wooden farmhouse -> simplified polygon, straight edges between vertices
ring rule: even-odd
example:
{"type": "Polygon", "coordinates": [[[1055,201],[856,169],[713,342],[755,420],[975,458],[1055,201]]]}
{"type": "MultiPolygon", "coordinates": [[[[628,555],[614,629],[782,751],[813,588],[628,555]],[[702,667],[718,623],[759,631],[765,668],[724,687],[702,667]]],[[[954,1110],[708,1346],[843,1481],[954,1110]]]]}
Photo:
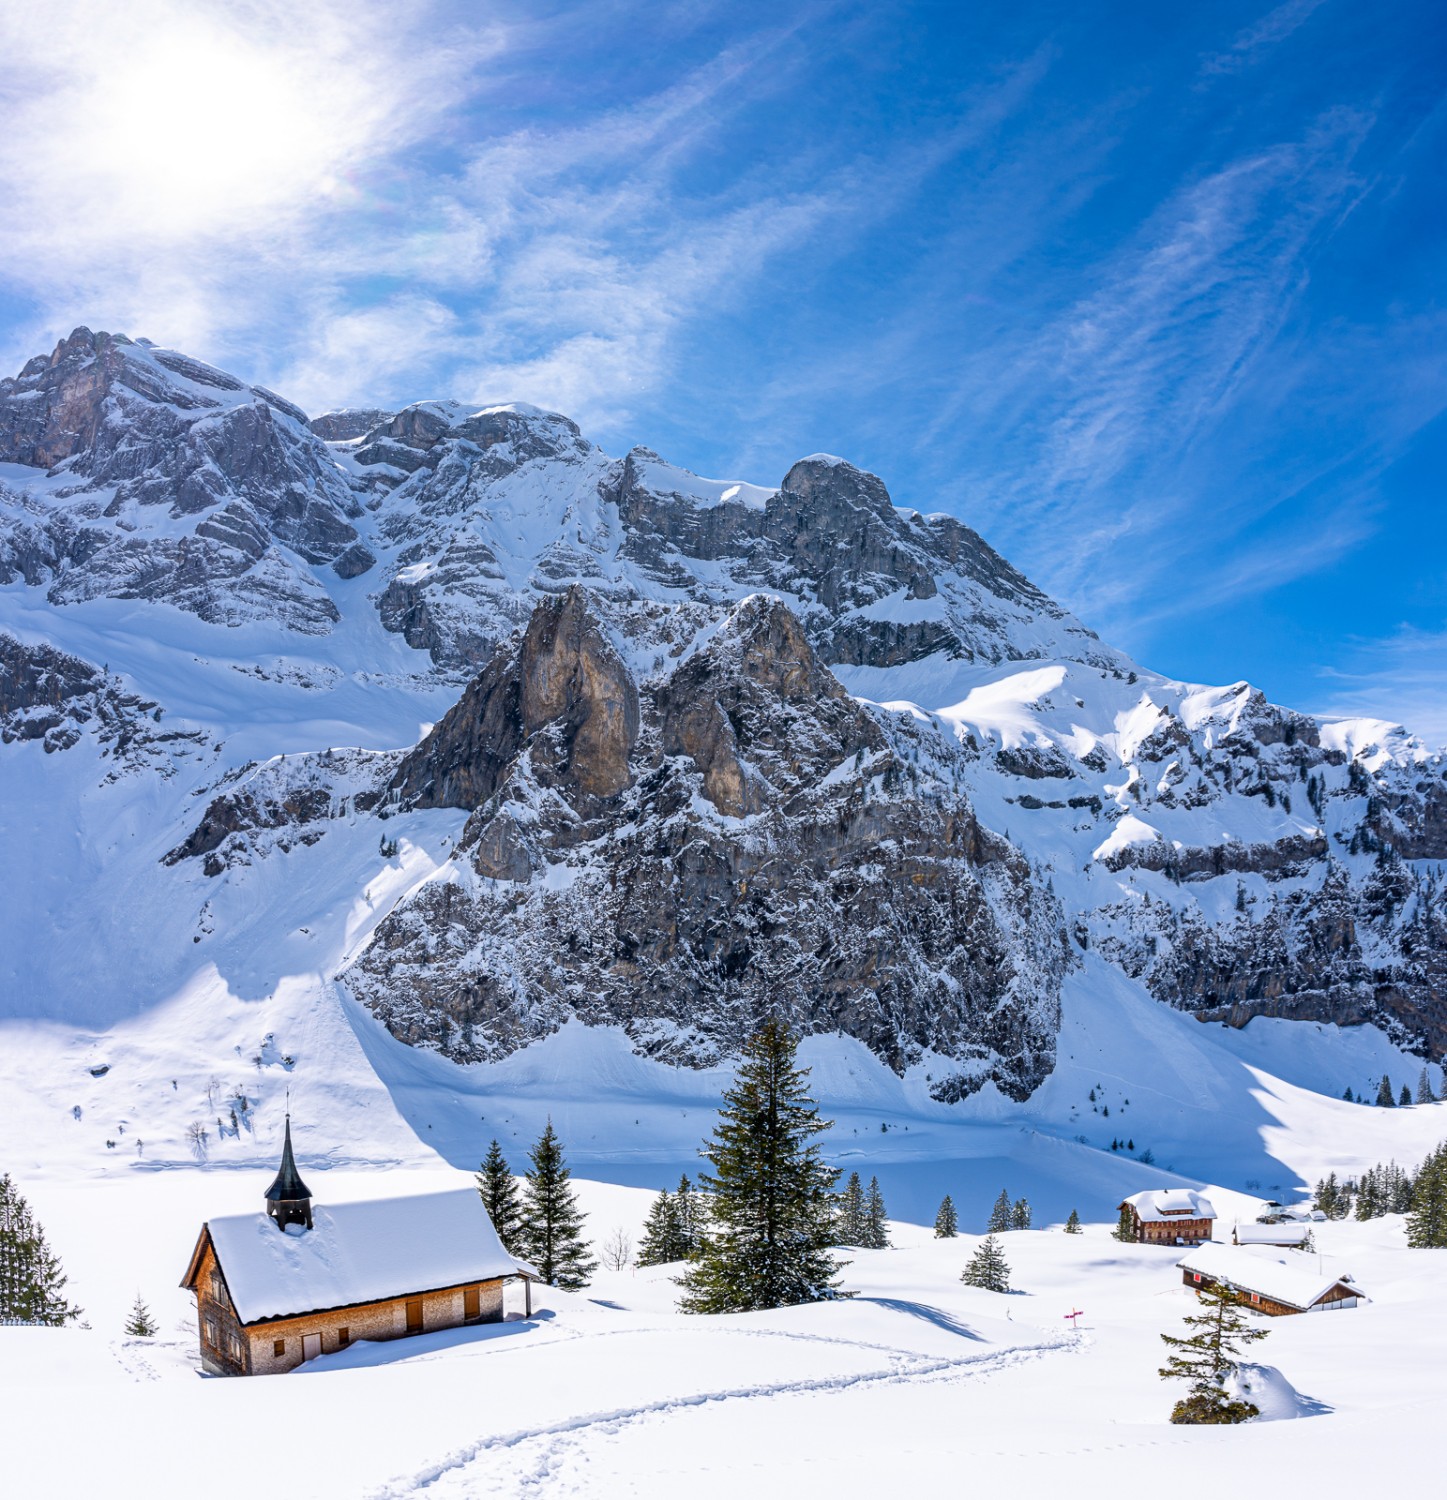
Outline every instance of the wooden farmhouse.
{"type": "Polygon", "coordinates": [[[1177,1262],[1185,1285],[1198,1291],[1206,1285],[1225,1284],[1231,1288],[1237,1301],[1266,1315],[1275,1316],[1353,1308],[1366,1296],[1349,1275],[1321,1264],[1317,1256],[1288,1251],[1283,1255],[1264,1248],[1238,1248],[1220,1244],[1201,1245],[1177,1262]]]}
{"type": "Polygon", "coordinates": [[[280,1172],[265,1195],[265,1210],[210,1220],[202,1227],[181,1286],[196,1296],[202,1366],[213,1375],[281,1374],[322,1353],[333,1353],[361,1340],[386,1340],[504,1318],[504,1289],[509,1281],[522,1281],[526,1315],[531,1313],[530,1284],[539,1273],[504,1250],[477,1191],[468,1189],[315,1208],[294,1161],[288,1118],[280,1172]]]}
{"type": "Polygon", "coordinates": [[[1235,1224],[1232,1233],[1232,1242],[1239,1246],[1252,1245],[1282,1248],[1300,1249],[1312,1240],[1312,1227],[1310,1222],[1288,1222],[1235,1224]]]}
{"type": "Polygon", "coordinates": [[[1137,1242],[1177,1245],[1196,1244],[1211,1240],[1216,1216],[1213,1206],[1205,1196],[1191,1189],[1159,1189],[1145,1191],[1126,1198],[1118,1207],[1119,1212],[1129,1212],[1137,1242]]]}

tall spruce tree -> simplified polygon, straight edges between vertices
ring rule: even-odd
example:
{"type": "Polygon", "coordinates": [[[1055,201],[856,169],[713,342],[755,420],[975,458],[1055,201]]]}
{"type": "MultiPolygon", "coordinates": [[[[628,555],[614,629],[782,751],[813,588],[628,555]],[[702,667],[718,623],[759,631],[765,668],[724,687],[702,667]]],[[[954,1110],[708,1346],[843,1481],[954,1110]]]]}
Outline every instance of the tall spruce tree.
{"type": "Polygon", "coordinates": [[[1233,1400],[1225,1388],[1225,1379],[1237,1369],[1237,1356],[1255,1342],[1267,1336],[1268,1330],[1251,1328],[1229,1283],[1208,1283],[1198,1292],[1198,1311],[1185,1317],[1187,1336],[1160,1335],[1171,1352],[1160,1372],[1162,1378],[1186,1380],[1190,1387],[1187,1396],[1178,1401],[1170,1416],[1173,1423],[1194,1424],[1238,1423],[1259,1415],[1259,1408],[1248,1402],[1233,1400]]]}
{"type": "Polygon", "coordinates": [[[124,1334],[129,1337],[152,1338],[158,1333],[158,1326],[138,1291],[137,1296],[123,1329],[124,1334]]]}
{"type": "Polygon", "coordinates": [[[1382,1107],[1394,1107],[1395,1101],[1391,1082],[1389,1076],[1384,1074],[1379,1085],[1376,1104],[1382,1107]]]}
{"type": "Polygon", "coordinates": [[[990,1233],[983,1240],[961,1275],[961,1281],[968,1285],[995,1292],[1003,1293],[1009,1291],[1009,1268],[1000,1245],[994,1234],[990,1233]]]}
{"type": "Polygon", "coordinates": [[[0,1319],[57,1327],[81,1317],[81,1310],[67,1302],[63,1292],[68,1280],[27,1203],[8,1174],[0,1176],[0,1319]]]}
{"type": "Polygon", "coordinates": [[[886,1248],[890,1245],[887,1220],[887,1213],[882,1193],[877,1177],[872,1177],[866,1196],[865,1205],[867,1239],[866,1244],[871,1248],[886,1248]]]}
{"type": "Polygon", "coordinates": [[[1030,1230],[1032,1219],[1031,1210],[1027,1200],[1022,1197],[1014,1201],[1011,1210],[1011,1221],[1009,1227],[1013,1230],[1030,1230]]]}
{"type": "Polygon", "coordinates": [[[1012,1227],[1013,1215],[1013,1207],[1007,1190],[1003,1189],[993,1206],[987,1226],[987,1233],[994,1234],[1008,1231],[1012,1227]]]}
{"type": "Polygon", "coordinates": [[[702,1152],[714,1170],[700,1178],[710,1197],[711,1223],[681,1282],[681,1310],[702,1313],[760,1310],[836,1298],[839,1265],[827,1250],[835,1229],[833,1190],[839,1173],[824,1163],[817,1138],[829,1129],[807,1091],[808,1071],[797,1066],[797,1039],[783,1022],[771,1018],[745,1044],[735,1081],[725,1095],[717,1126],[702,1152]]]}
{"type": "Polygon", "coordinates": [[[1113,1233],[1113,1238],[1123,1243],[1135,1243],[1138,1237],[1133,1213],[1129,1205],[1123,1203],[1120,1208],[1117,1226],[1113,1233]]]}
{"type": "Polygon", "coordinates": [[[696,1192],[688,1176],[684,1173],[681,1177],[674,1201],[677,1215],[681,1249],[684,1257],[691,1256],[697,1248],[703,1231],[705,1215],[705,1207],[701,1200],[702,1196],[696,1192]]]}
{"type": "Polygon", "coordinates": [[[1447,1248],[1447,1141],[1427,1155],[1414,1177],[1411,1211],[1407,1219],[1407,1244],[1415,1248],[1447,1248]]]}
{"type": "Polygon", "coordinates": [[[1064,1227],[1064,1232],[1068,1234],[1080,1234],[1083,1232],[1081,1222],[1077,1211],[1072,1209],[1064,1227]]]}
{"type": "Polygon", "coordinates": [[[958,1236],[958,1216],[951,1197],[947,1194],[943,1199],[937,1212],[934,1227],[935,1238],[953,1238],[958,1236]]]}
{"type": "Polygon", "coordinates": [[[533,1262],[546,1284],[575,1291],[587,1285],[598,1263],[590,1258],[583,1232],[585,1217],[577,1206],[561,1144],[549,1120],[543,1134],[531,1151],[517,1235],[519,1251],[524,1258],[533,1262]]]}
{"type": "Polygon", "coordinates": [[[1431,1083],[1427,1067],[1423,1066],[1420,1072],[1417,1088],[1415,1102],[1419,1104],[1432,1103],[1436,1099],[1431,1083]]]}
{"type": "Polygon", "coordinates": [[[654,1201],[645,1220],[643,1235],[636,1254],[636,1265],[641,1268],[669,1263],[686,1258],[688,1252],[681,1223],[677,1198],[665,1190],[654,1201]]]}
{"type": "Polygon", "coordinates": [[[479,1194],[503,1246],[510,1249],[517,1243],[522,1209],[518,1187],[498,1141],[494,1138],[476,1176],[479,1194]]]}

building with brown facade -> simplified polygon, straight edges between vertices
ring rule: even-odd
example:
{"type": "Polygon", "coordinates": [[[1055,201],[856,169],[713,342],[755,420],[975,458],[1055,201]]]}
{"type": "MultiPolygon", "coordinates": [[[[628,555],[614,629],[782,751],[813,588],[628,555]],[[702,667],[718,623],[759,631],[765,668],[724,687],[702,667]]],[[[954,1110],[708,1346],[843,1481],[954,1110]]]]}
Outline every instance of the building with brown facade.
{"type": "Polygon", "coordinates": [[[1213,1206],[1205,1196],[1191,1189],[1158,1189],[1145,1191],[1126,1198],[1117,1208],[1122,1215],[1128,1214],[1137,1242],[1176,1245],[1198,1244],[1211,1239],[1216,1216],[1213,1206]]]}
{"type": "Polygon", "coordinates": [[[361,1340],[387,1340],[504,1318],[504,1291],[509,1282],[522,1282],[525,1316],[531,1313],[530,1282],[539,1273],[504,1250],[477,1191],[468,1189],[316,1207],[295,1165],[288,1119],[281,1168],[265,1196],[265,1211],[208,1220],[201,1230],[181,1286],[196,1295],[202,1368],[215,1375],[281,1374],[318,1355],[335,1352],[361,1340]]]}
{"type": "Polygon", "coordinates": [[[1283,1254],[1269,1249],[1211,1244],[1200,1246],[1177,1262],[1186,1286],[1198,1291],[1209,1285],[1226,1285],[1233,1292],[1235,1300],[1265,1315],[1276,1316],[1354,1308],[1367,1296],[1348,1274],[1314,1254],[1291,1250],[1283,1254]]]}

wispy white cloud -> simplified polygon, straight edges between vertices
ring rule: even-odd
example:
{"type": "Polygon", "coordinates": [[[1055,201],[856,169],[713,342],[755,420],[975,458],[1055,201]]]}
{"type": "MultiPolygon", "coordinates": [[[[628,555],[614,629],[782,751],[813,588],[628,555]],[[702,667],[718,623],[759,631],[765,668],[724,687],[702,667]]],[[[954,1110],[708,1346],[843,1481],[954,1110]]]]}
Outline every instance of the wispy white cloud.
{"type": "Polygon", "coordinates": [[[1326,0],[1286,0],[1240,31],[1226,49],[1205,56],[1201,63],[1201,73],[1206,76],[1236,73],[1253,66],[1299,28],[1324,4],[1326,0]]]}

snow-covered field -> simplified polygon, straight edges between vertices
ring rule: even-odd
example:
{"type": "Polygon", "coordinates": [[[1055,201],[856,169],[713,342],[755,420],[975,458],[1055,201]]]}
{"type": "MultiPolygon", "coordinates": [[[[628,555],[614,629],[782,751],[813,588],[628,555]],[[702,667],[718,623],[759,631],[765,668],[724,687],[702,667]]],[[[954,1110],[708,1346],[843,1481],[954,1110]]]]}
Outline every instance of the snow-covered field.
{"type": "MultiPolygon", "coordinates": [[[[1210,1186],[1223,1237],[1266,1196],[1291,1198],[1324,1170],[1355,1171],[1383,1157],[1411,1164],[1447,1133],[1447,1103],[1389,1110],[1347,1105],[1314,1090],[1409,1063],[1372,1032],[1259,1021],[1237,1034],[1156,1007],[1104,970],[1087,970],[1069,996],[1059,1071],[1025,1110],[979,1099],[946,1109],[854,1048],[814,1039],[804,1049],[835,1125],[828,1148],[840,1166],[879,1175],[895,1218],[890,1250],[850,1252],[849,1301],[757,1315],[703,1318],[675,1314],[669,1269],[601,1271],[585,1294],[541,1293],[533,1319],[354,1348],[283,1377],[225,1381],[198,1375],[191,1299],[176,1286],[203,1218],[258,1207],[275,1148],[273,1110],[204,1165],[95,1151],[40,1052],[25,1119],[4,1121],[22,1159],[14,1170],[67,1269],[91,1329],[0,1329],[8,1493],[31,1495],[248,1495],[276,1481],[303,1495],[875,1495],[896,1487],[1007,1486],[1024,1493],[1114,1494],[1143,1466],[1333,1493],[1379,1478],[1384,1451],[1401,1464],[1429,1462],[1433,1413],[1447,1398],[1447,1312],[1437,1294],[1444,1252],[1407,1250],[1400,1218],[1316,1225],[1319,1253],[1356,1278],[1371,1300],[1353,1311],[1273,1320],[1255,1381],[1266,1417],[1243,1429],[1187,1430],[1166,1423],[1173,1393],[1157,1376],[1163,1331],[1175,1331],[1192,1301],[1173,1266],[1179,1251],[1119,1245],[1109,1235],[1122,1193],[1182,1179],[1210,1186]],[[928,1226],[941,1195],[953,1194],[965,1231],[979,1231],[1000,1187],[1031,1199],[1040,1228],[1004,1236],[1015,1295],[969,1290],[957,1279],[978,1235],[937,1242],[928,1226]],[[1099,1148],[1101,1127],[1156,1143],[1157,1167],[1099,1148]],[[160,1320],[156,1341],[126,1340],[119,1329],[138,1291],[160,1320]],[[1072,1206],[1088,1226],[1078,1238],[1059,1229],[1072,1206]],[[1259,1066],[1265,1050],[1291,1082],[1259,1066]],[[1086,1100],[1113,1101],[1108,1123],[1086,1100]],[[1078,1336],[1064,1315],[1082,1309],[1078,1336]]],[[[675,1073],[634,1057],[617,1037],[575,1028],[500,1065],[455,1072],[449,1094],[425,1070],[448,1066],[398,1046],[349,1010],[331,1020],[369,1060],[349,1109],[338,1082],[327,1130],[363,1127],[354,1139],[318,1140],[323,1128],[301,1121],[296,1135],[304,1171],[319,1202],[458,1186],[495,1132],[516,1165],[549,1112],[568,1143],[595,1241],[620,1227],[636,1238],[653,1192],[693,1169],[724,1075],[675,1073]]],[[[112,1049],[104,1085],[132,1091],[127,1053],[112,1049]]],[[[139,1092],[163,1101],[171,1082],[152,1078],[139,1092]]]]}

